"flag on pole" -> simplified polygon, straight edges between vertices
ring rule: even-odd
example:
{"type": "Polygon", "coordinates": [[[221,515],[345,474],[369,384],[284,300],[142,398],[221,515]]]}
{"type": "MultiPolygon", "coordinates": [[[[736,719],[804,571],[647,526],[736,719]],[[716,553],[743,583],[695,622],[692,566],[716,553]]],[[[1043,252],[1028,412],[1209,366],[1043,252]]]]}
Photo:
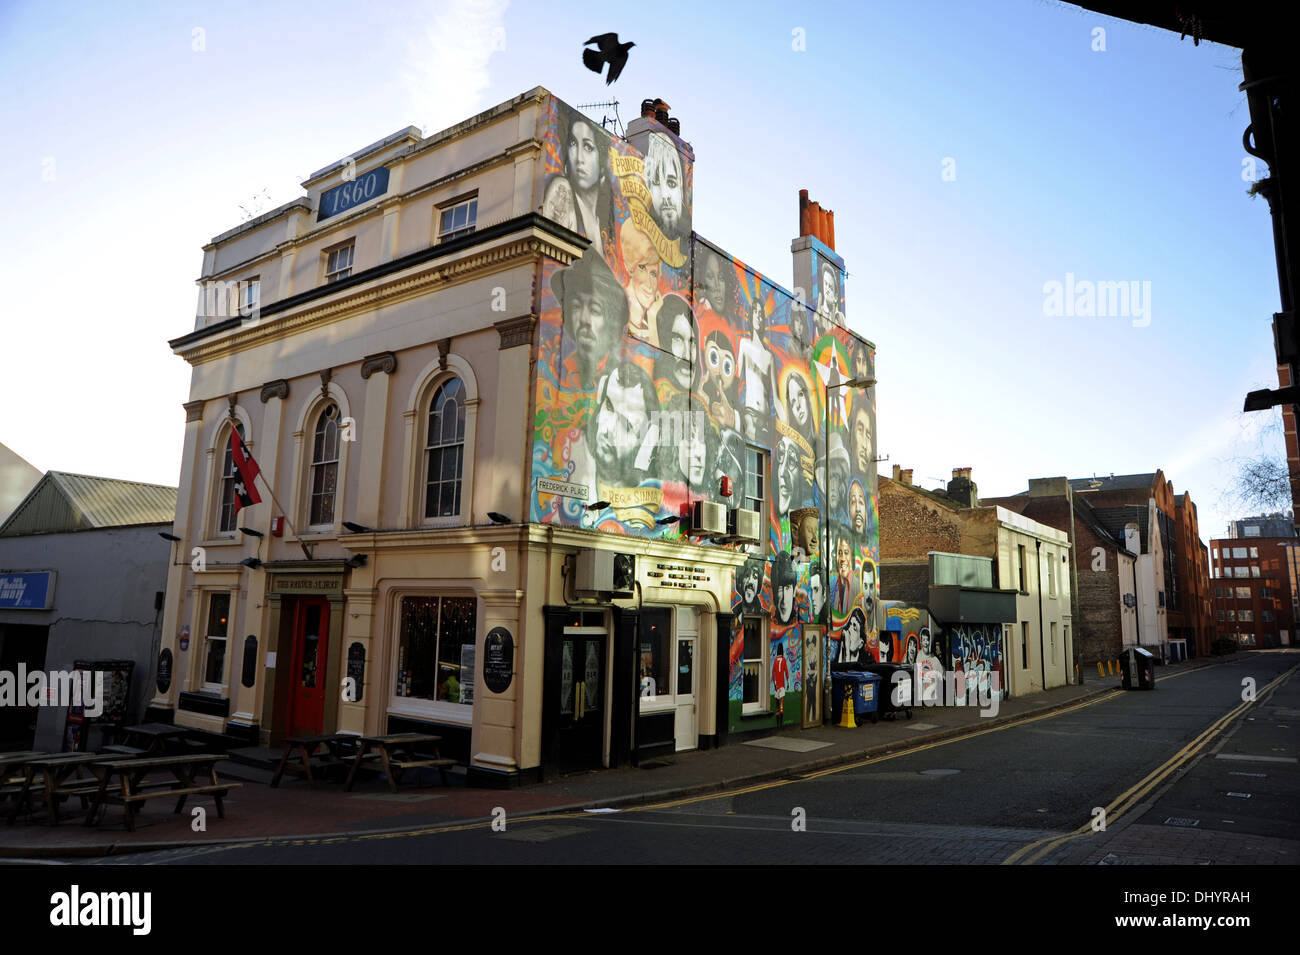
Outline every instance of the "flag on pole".
{"type": "Polygon", "coordinates": [[[233,462],[236,470],[234,485],[233,513],[237,515],[241,507],[249,507],[262,501],[255,486],[255,480],[260,472],[258,465],[246,448],[237,429],[232,429],[231,449],[233,462]]]}

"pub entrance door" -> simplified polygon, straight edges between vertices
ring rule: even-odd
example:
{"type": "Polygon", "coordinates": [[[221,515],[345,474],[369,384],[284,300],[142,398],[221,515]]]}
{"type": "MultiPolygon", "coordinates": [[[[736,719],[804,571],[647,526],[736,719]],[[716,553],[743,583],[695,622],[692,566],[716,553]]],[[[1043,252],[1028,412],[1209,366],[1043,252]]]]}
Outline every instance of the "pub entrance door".
{"type": "Polygon", "coordinates": [[[329,601],[326,597],[302,596],[294,599],[290,680],[289,718],[286,736],[316,736],[323,732],[325,701],[327,689],[325,685],[329,626],[329,601]]]}
{"type": "Polygon", "coordinates": [[[546,672],[553,674],[551,685],[546,688],[547,704],[554,722],[556,769],[562,773],[601,767],[604,763],[606,717],[608,712],[606,677],[607,631],[602,627],[565,627],[561,637],[548,644],[547,653],[552,658],[546,672]]]}

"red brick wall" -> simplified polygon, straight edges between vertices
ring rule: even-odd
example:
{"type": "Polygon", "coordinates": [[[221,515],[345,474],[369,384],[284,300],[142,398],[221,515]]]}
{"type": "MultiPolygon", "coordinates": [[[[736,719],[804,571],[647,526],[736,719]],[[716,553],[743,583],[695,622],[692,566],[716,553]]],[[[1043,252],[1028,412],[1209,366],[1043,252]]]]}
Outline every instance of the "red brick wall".
{"type": "Polygon", "coordinates": [[[961,523],[956,514],[940,504],[926,500],[923,495],[882,476],[879,480],[879,535],[881,562],[924,562],[929,551],[961,553],[961,523]]]}

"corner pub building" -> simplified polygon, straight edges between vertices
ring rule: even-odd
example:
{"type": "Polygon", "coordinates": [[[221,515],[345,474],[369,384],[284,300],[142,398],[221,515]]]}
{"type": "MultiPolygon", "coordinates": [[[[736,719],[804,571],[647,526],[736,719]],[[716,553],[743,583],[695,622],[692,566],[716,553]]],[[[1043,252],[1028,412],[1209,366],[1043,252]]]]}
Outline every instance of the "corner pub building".
{"type": "Polygon", "coordinates": [[[797,297],[697,236],[691,229],[693,154],[663,102],[647,102],[622,139],[539,87],[428,138],[411,126],[312,174],[304,196],[218,236],[205,247],[195,330],[169,343],[193,368],[153,716],[249,745],[312,733],[435,731],[475,785],[501,786],[723,743],[753,732],[821,723],[830,662],[879,655],[873,346],[844,327],[844,262],[834,253],[833,215],[800,194],[801,235],[792,243],[797,297]],[[259,503],[237,510],[232,428],[257,464],[259,503]]]}

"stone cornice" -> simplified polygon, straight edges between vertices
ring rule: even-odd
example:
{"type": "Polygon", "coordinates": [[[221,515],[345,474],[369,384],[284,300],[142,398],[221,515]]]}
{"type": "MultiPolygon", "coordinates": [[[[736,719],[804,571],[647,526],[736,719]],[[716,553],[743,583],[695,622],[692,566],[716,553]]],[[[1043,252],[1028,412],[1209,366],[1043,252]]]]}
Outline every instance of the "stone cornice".
{"type": "Polygon", "coordinates": [[[183,407],[186,413],[186,422],[202,421],[202,414],[206,401],[203,399],[184,403],[183,407]]]}
{"type": "Polygon", "coordinates": [[[272,317],[263,308],[260,322],[253,324],[235,318],[170,343],[175,352],[194,365],[229,356],[263,344],[349,318],[356,314],[391,306],[410,299],[428,295],[457,284],[547,257],[566,265],[580,256],[584,242],[569,243],[566,236],[557,235],[532,223],[517,227],[498,244],[485,247],[479,243],[456,256],[453,249],[440,256],[438,246],[431,247],[429,261],[411,262],[399,271],[375,269],[358,277],[363,284],[337,290],[329,286],[321,287],[331,294],[315,296],[272,317]]]}

